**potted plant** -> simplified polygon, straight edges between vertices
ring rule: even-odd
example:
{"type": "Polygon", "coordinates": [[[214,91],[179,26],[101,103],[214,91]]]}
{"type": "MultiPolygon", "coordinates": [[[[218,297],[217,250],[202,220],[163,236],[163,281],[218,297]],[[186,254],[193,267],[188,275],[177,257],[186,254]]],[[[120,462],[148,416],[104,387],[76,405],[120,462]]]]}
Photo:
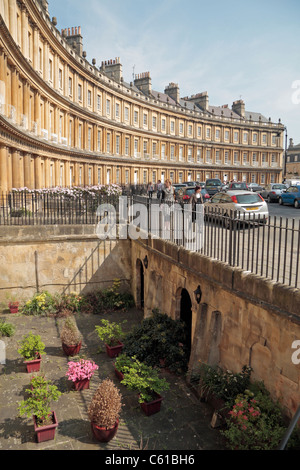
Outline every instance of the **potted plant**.
{"type": "Polygon", "coordinates": [[[101,442],[109,442],[116,434],[119,424],[119,420],[122,404],[122,397],[120,392],[111,380],[105,379],[98,387],[96,392],[93,397],[88,409],[88,413],[91,423],[91,427],[94,437],[101,442]]]}
{"type": "Polygon", "coordinates": [[[18,313],[19,309],[19,302],[17,301],[10,301],[8,305],[9,307],[10,313],[18,313]]]}
{"type": "Polygon", "coordinates": [[[95,371],[99,368],[94,361],[81,359],[77,362],[72,361],[68,363],[68,370],[66,374],[69,380],[73,382],[75,390],[81,390],[88,389],[91,377],[94,375],[95,371]]]}
{"type": "Polygon", "coordinates": [[[42,357],[40,357],[44,354],[45,344],[41,340],[40,335],[34,335],[31,331],[28,335],[24,335],[20,343],[20,347],[17,352],[25,359],[24,363],[26,364],[27,372],[31,373],[32,372],[36,372],[40,370],[40,368],[42,357]]]}
{"type": "Polygon", "coordinates": [[[114,364],[115,373],[119,380],[121,381],[124,377],[124,373],[126,373],[130,367],[134,367],[134,360],[125,354],[123,353],[122,353],[117,356],[115,361],[114,364]]]}
{"type": "Polygon", "coordinates": [[[106,347],[106,351],[109,357],[113,358],[118,356],[118,355],[122,350],[124,346],[122,342],[124,335],[121,324],[104,319],[101,320],[101,325],[96,325],[95,328],[98,335],[100,339],[104,342],[106,347]]]}
{"type": "Polygon", "coordinates": [[[61,394],[57,387],[43,377],[39,376],[31,380],[31,387],[26,390],[28,397],[20,403],[18,408],[20,416],[27,415],[27,417],[33,417],[34,427],[36,433],[37,441],[42,442],[54,439],[55,433],[58,423],[55,411],[50,410],[52,401],[57,401],[61,394]]]}
{"type": "Polygon", "coordinates": [[[69,316],[65,321],[60,335],[62,343],[62,347],[64,352],[67,356],[73,356],[79,353],[82,343],[82,336],[78,328],[74,316],[69,316]]]}
{"type": "Polygon", "coordinates": [[[132,358],[134,362],[133,366],[124,368],[124,377],[121,383],[127,386],[131,390],[137,390],[139,393],[139,402],[144,413],[149,416],[160,411],[162,399],[161,392],[169,389],[169,383],[163,378],[159,377],[157,369],[151,367],[146,364],[141,362],[134,357],[132,358]]]}

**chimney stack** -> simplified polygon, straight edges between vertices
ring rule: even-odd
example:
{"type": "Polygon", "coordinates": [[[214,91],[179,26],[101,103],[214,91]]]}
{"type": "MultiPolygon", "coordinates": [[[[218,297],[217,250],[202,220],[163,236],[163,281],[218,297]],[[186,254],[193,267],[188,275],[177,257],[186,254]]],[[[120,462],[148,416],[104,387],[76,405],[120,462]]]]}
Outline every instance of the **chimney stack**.
{"type": "Polygon", "coordinates": [[[180,92],[178,84],[172,82],[165,88],[164,93],[166,94],[177,103],[179,104],[180,98],[180,92]]]}
{"type": "Polygon", "coordinates": [[[147,95],[151,95],[152,91],[152,85],[151,81],[150,72],[146,72],[139,74],[135,75],[134,84],[141,92],[147,95]]]}

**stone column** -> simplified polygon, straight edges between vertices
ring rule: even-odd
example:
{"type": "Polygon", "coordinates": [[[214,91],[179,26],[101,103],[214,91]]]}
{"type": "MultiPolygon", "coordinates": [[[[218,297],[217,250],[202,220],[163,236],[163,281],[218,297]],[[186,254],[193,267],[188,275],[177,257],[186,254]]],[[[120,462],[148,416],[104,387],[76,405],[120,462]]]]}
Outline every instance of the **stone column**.
{"type": "Polygon", "coordinates": [[[24,186],[30,189],[34,189],[33,186],[31,170],[31,154],[25,153],[24,154],[23,158],[24,160],[24,186]]]}
{"type": "Polygon", "coordinates": [[[36,155],[34,160],[35,176],[35,188],[40,190],[42,182],[41,167],[41,157],[37,155],[36,155]]]}
{"type": "Polygon", "coordinates": [[[0,148],[0,193],[6,193],[8,190],[8,161],[7,148],[5,145],[1,145],[0,148]]]}
{"type": "Polygon", "coordinates": [[[17,149],[13,149],[12,156],[12,185],[14,188],[18,188],[22,187],[21,180],[21,171],[23,170],[21,166],[21,161],[20,153],[17,149]]]}

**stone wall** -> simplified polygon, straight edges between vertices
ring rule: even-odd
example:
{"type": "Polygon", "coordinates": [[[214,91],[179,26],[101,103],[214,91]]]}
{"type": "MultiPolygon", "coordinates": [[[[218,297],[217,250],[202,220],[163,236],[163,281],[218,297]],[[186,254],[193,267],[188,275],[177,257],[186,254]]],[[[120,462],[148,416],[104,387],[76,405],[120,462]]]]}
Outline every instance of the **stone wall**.
{"type": "Polygon", "coordinates": [[[195,369],[201,360],[212,365],[218,364],[223,368],[239,373],[244,365],[249,365],[253,368],[252,379],[263,380],[273,397],[280,400],[286,408],[288,414],[294,414],[300,403],[300,364],[293,363],[292,356],[295,351],[292,347],[293,342],[300,339],[300,292],[231,267],[203,256],[197,253],[192,253],[163,240],[149,240],[132,241],[133,294],[137,297],[139,290],[139,275],[137,277],[136,260],[143,260],[147,254],[148,268],[144,267],[145,315],[149,315],[152,309],[157,307],[175,319],[179,319],[181,312],[181,293],[184,288],[188,291],[192,304],[192,343],[190,361],[190,368],[195,369]],[[197,303],[194,292],[199,285],[202,293],[201,302],[197,303]]]}
{"type": "Polygon", "coordinates": [[[107,240],[102,242],[96,237],[95,226],[71,226],[56,225],[58,226],[12,227],[0,227],[0,261],[1,265],[0,278],[0,303],[7,303],[14,295],[21,300],[27,300],[38,291],[61,292],[65,289],[69,291],[84,292],[90,290],[108,287],[116,278],[120,279],[122,287],[130,290],[130,241],[119,242],[107,240]]]}

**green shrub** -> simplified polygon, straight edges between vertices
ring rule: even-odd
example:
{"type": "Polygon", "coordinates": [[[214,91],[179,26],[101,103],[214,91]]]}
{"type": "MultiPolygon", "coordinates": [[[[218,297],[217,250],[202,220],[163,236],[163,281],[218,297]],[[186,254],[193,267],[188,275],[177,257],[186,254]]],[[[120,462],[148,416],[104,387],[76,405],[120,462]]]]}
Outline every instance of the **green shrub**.
{"type": "Polygon", "coordinates": [[[200,383],[200,390],[201,396],[205,398],[207,395],[212,394],[216,397],[223,400],[229,408],[232,406],[238,394],[243,393],[248,388],[250,384],[251,368],[247,366],[243,367],[241,372],[237,373],[234,373],[228,370],[224,370],[218,366],[211,366],[201,362],[199,369],[200,383]]]}
{"type": "Polygon", "coordinates": [[[164,378],[160,378],[158,374],[158,370],[136,359],[136,357],[132,357],[132,362],[129,366],[123,365],[122,370],[124,377],[121,383],[126,386],[127,386],[129,390],[135,390],[139,392],[139,403],[147,402],[151,402],[155,398],[155,394],[159,394],[163,391],[169,389],[169,384],[164,378]]]}
{"type": "Polygon", "coordinates": [[[18,353],[26,360],[32,360],[36,359],[36,355],[37,353],[41,355],[44,354],[45,345],[41,340],[41,339],[40,335],[35,335],[31,332],[27,335],[23,336],[22,340],[20,342],[20,348],[18,349],[18,353]]]}
{"type": "MultiPolygon", "coordinates": [[[[122,328],[122,324],[114,322],[110,322],[109,320],[103,319],[100,321],[102,325],[97,325],[96,324],[95,329],[100,339],[106,344],[110,346],[114,346],[118,344],[118,341],[122,341],[125,335],[122,328]]],[[[127,321],[123,321],[125,322],[121,322],[124,323],[127,321]]]]}
{"type": "Polygon", "coordinates": [[[235,402],[230,412],[230,418],[226,420],[227,428],[222,433],[225,437],[229,448],[235,450],[276,450],[278,447],[286,431],[278,404],[273,403],[268,392],[264,390],[254,393],[249,390],[245,390],[245,392],[237,396],[235,402]]]}
{"type": "Polygon", "coordinates": [[[10,337],[14,335],[15,331],[15,327],[13,324],[0,320],[0,335],[10,337]]]}
{"type": "Polygon", "coordinates": [[[165,314],[161,313],[154,309],[151,317],[143,320],[140,325],[134,328],[131,333],[127,334],[124,341],[124,347],[123,352],[129,356],[135,356],[141,361],[153,367],[160,366],[162,360],[165,367],[174,372],[182,373],[187,370],[188,358],[188,351],[185,345],[185,326],[183,322],[173,320],[165,314]]]}
{"type": "Polygon", "coordinates": [[[39,315],[44,316],[56,313],[56,306],[54,297],[46,291],[44,292],[35,294],[32,299],[28,300],[25,304],[22,309],[22,313],[25,315],[39,315]]]}
{"type": "Polygon", "coordinates": [[[130,308],[134,306],[134,301],[133,297],[130,293],[124,292],[126,293],[120,293],[120,280],[116,279],[111,287],[99,291],[86,294],[82,300],[81,305],[81,310],[89,313],[98,314],[108,310],[122,310],[130,308]]]}

